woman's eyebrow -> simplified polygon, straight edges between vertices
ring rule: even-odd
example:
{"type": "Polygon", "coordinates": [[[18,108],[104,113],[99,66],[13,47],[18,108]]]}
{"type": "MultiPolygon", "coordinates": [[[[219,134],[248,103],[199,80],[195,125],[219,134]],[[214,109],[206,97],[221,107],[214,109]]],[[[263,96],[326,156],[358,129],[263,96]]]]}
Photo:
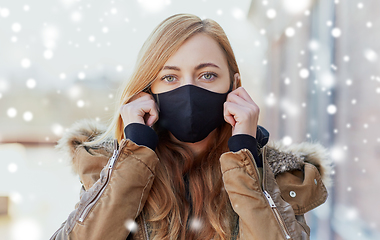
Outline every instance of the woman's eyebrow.
{"type": "Polygon", "coordinates": [[[214,67],[218,68],[220,67],[213,63],[202,63],[200,64],[196,67],[195,66],[195,70],[197,70],[207,67],[214,67]]]}
{"type": "MultiPolygon", "coordinates": [[[[207,67],[214,67],[218,68],[220,67],[213,63],[202,63],[195,67],[195,70],[197,70],[207,67]]],[[[163,70],[167,69],[169,70],[173,70],[180,71],[180,68],[176,66],[165,66],[161,69],[163,70]]]]}
{"type": "Polygon", "coordinates": [[[168,69],[169,70],[173,70],[180,71],[180,68],[175,66],[165,66],[161,69],[163,70],[168,69]]]}

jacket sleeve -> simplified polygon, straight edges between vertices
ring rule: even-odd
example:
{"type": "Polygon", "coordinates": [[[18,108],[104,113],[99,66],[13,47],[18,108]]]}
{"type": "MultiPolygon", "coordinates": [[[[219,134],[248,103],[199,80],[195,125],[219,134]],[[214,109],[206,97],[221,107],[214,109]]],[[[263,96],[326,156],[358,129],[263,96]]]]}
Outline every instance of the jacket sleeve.
{"type": "Polygon", "coordinates": [[[243,149],[238,152],[230,152],[224,153],[221,157],[221,168],[223,176],[224,186],[229,196],[233,209],[239,216],[239,229],[240,239],[264,239],[268,240],[291,239],[309,239],[308,226],[300,222],[304,221],[303,216],[296,216],[291,205],[282,199],[280,190],[275,180],[274,175],[264,157],[263,160],[263,168],[257,168],[250,151],[246,149],[243,149]]]}
{"type": "MultiPolygon", "coordinates": [[[[85,190],[82,191],[80,201],[76,206],[75,210],[70,214],[68,218],[50,239],[55,240],[71,239],[73,240],[79,239],[89,240],[106,239],[125,240],[129,234],[130,230],[126,226],[126,222],[132,220],[134,221],[141,211],[144,205],[153,182],[155,174],[155,169],[158,159],[154,151],[144,146],[140,146],[129,140],[122,140],[119,148],[108,161],[99,174],[96,174],[97,167],[85,166],[89,174],[81,176],[84,186],[85,190]],[[93,185],[91,181],[97,179],[93,185]]],[[[93,157],[82,147],[77,154],[88,154],[87,158],[93,157]]],[[[85,159],[89,162],[94,159],[85,159]]]]}

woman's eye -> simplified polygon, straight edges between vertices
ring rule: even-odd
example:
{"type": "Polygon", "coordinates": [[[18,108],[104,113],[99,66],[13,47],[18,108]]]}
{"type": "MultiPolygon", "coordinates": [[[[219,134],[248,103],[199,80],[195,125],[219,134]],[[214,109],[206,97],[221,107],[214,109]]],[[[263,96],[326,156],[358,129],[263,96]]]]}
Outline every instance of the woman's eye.
{"type": "Polygon", "coordinates": [[[170,75],[166,76],[165,75],[162,79],[162,80],[166,80],[165,81],[170,83],[171,82],[175,81],[175,77],[170,75]]]}
{"type": "Polygon", "coordinates": [[[201,76],[206,80],[213,80],[216,76],[217,78],[217,75],[213,73],[206,73],[201,76]]]}

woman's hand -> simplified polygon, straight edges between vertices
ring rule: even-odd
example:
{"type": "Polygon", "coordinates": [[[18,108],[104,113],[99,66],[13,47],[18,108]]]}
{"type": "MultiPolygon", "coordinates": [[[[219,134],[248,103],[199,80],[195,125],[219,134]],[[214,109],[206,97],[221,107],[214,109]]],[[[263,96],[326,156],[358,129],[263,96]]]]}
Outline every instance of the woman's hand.
{"type": "Polygon", "coordinates": [[[140,92],[140,93],[136,95],[132,98],[130,102],[120,107],[120,113],[124,123],[124,127],[131,123],[139,123],[147,125],[150,127],[158,120],[158,113],[157,106],[153,98],[150,94],[144,92],[140,92]]]}
{"type": "Polygon", "coordinates": [[[243,134],[247,134],[256,137],[256,131],[258,122],[259,114],[259,108],[246,91],[243,87],[240,87],[228,94],[226,102],[224,104],[224,120],[232,126],[232,135],[243,134]]]}

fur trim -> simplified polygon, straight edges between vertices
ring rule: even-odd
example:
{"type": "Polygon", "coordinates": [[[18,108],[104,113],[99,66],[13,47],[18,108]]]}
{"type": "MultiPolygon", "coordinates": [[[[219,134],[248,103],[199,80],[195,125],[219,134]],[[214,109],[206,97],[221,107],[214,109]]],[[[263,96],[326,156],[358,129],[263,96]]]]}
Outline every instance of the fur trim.
{"type": "MultiPolygon", "coordinates": [[[[58,140],[58,144],[54,147],[61,153],[64,154],[66,159],[68,159],[72,164],[74,172],[77,172],[76,165],[74,161],[76,152],[79,146],[83,146],[83,143],[92,141],[102,134],[106,131],[106,126],[97,122],[97,121],[89,119],[83,119],[73,124],[64,134],[62,138],[58,140]]],[[[91,149],[98,149],[100,148],[108,153],[112,154],[113,148],[113,139],[108,138],[100,143],[91,147],[90,149],[86,147],[86,151],[91,151],[91,149]]]]}
{"type": "MultiPolygon", "coordinates": [[[[331,186],[331,181],[332,163],[328,156],[327,150],[322,145],[315,143],[304,142],[299,144],[293,144],[289,146],[285,146],[282,142],[274,142],[270,141],[267,145],[267,156],[268,162],[272,169],[275,175],[287,171],[302,169],[305,162],[310,163],[317,167],[321,175],[323,181],[326,186],[331,186]]],[[[77,122],[68,130],[58,142],[56,148],[65,154],[69,154],[69,159],[73,161],[76,150],[80,146],[85,142],[91,141],[102,134],[106,131],[106,126],[94,120],[88,120],[84,119],[77,122]]],[[[112,154],[113,150],[113,139],[108,138],[86,150],[91,151],[95,149],[99,150],[98,152],[108,153],[112,154]]],[[[74,161],[73,163],[74,171],[76,172],[74,161]]]]}
{"type": "Polygon", "coordinates": [[[286,146],[281,142],[269,142],[267,146],[267,156],[268,162],[272,168],[275,175],[283,172],[302,168],[305,162],[312,164],[317,168],[321,175],[323,181],[326,186],[331,186],[332,182],[331,177],[332,169],[333,167],[331,159],[329,157],[327,149],[318,143],[303,142],[298,144],[294,144],[286,146]]]}

